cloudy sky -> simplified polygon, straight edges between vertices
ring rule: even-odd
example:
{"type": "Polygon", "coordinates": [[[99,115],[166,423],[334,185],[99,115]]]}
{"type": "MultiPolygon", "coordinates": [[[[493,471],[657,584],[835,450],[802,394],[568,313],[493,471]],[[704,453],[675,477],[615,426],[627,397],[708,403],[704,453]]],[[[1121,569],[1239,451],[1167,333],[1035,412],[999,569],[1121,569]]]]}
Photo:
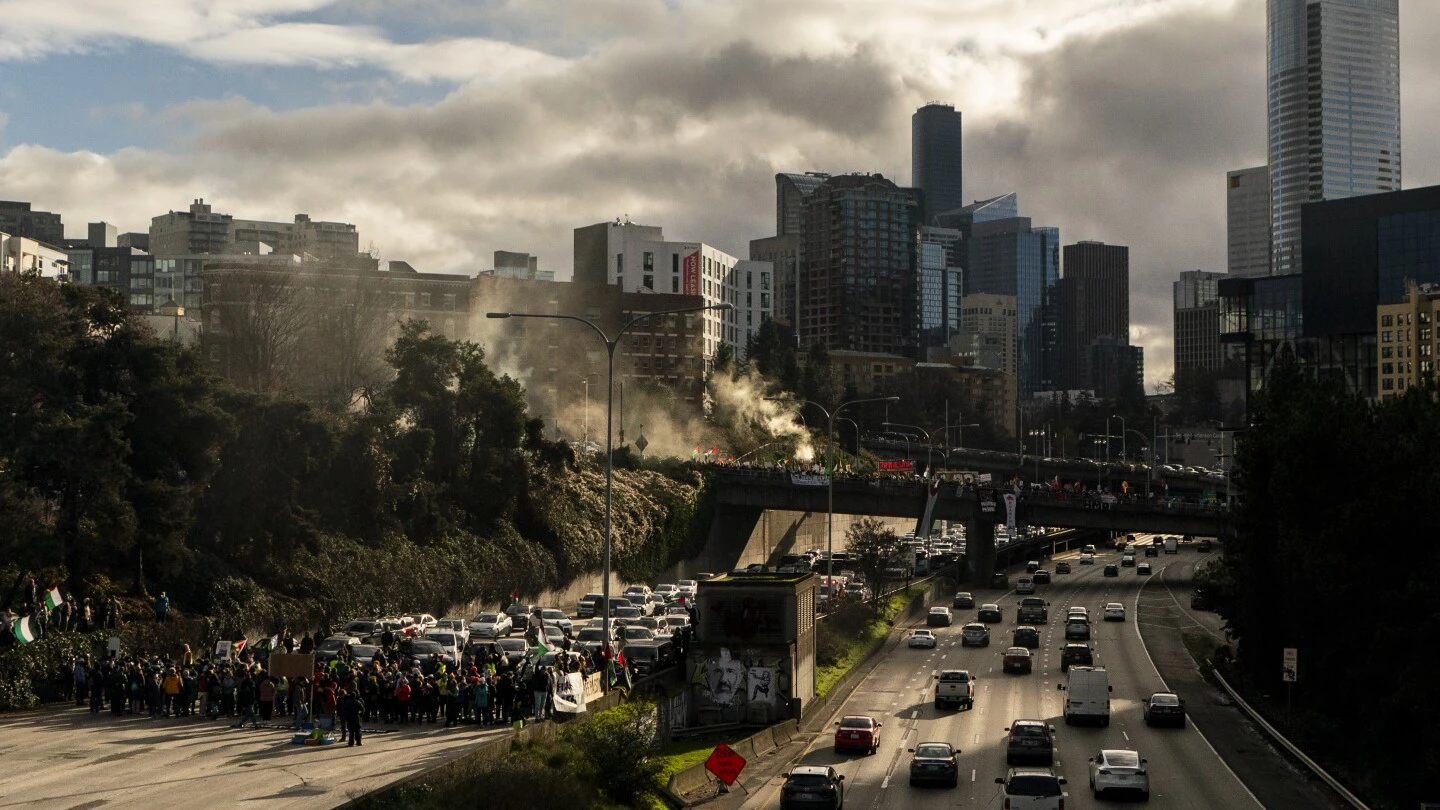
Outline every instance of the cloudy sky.
{"type": "MultiPolygon", "coordinates": [[[[1224,174],[1264,161],[1264,0],[37,0],[0,0],[0,199],[20,199],[63,215],[71,236],[98,219],[145,231],[151,217],[203,197],[219,211],[246,218],[288,220],[297,212],[358,225],[362,243],[426,271],[474,274],[497,249],[529,251],[564,278],[571,271],[571,228],[620,216],[663,226],[671,239],[704,240],[743,258],[750,240],[773,232],[773,176],[777,171],[873,171],[909,183],[909,114],[931,99],[953,104],[964,113],[967,198],[1017,191],[1023,214],[1060,229],[1065,243],[1091,238],[1131,246],[1132,338],[1146,348],[1148,383],[1170,376],[1170,282],[1180,269],[1225,269],[1224,174]]],[[[1433,0],[1401,0],[1405,186],[1440,183],[1440,5],[1433,0]]]]}

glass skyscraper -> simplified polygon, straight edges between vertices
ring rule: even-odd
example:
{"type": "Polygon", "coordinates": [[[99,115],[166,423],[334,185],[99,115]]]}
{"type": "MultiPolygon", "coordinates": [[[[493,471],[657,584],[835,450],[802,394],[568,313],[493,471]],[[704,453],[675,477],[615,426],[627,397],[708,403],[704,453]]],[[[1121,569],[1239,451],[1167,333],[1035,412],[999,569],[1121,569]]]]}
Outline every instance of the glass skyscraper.
{"type": "Polygon", "coordinates": [[[1398,0],[1267,0],[1268,65],[1268,143],[1271,180],[1272,272],[1278,276],[1299,271],[1301,266],[1301,206],[1305,203],[1399,190],[1401,185],[1398,0]]]}
{"type": "Polygon", "coordinates": [[[912,116],[912,167],[911,184],[924,192],[925,224],[932,224],[936,215],[965,206],[962,190],[963,169],[962,146],[962,116],[953,106],[936,103],[932,103],[918,109],[912,116]]]}
{"type": "Polygon", "coordinates": [[[1012,296],[1016,299],[1018,351],[1018,389],[1022,397],[1052,388],[1051,374],[1044,361],[1046,341],[1046,307],[1051,304],[1059,273],[1060,256],[1059,229],[1051,227],[1032,227],[1030,218],[1019,217],[989,221],[975,221],[970,229],[969,262],[964,279],[965,295],[982,294],[1012,296]]]}

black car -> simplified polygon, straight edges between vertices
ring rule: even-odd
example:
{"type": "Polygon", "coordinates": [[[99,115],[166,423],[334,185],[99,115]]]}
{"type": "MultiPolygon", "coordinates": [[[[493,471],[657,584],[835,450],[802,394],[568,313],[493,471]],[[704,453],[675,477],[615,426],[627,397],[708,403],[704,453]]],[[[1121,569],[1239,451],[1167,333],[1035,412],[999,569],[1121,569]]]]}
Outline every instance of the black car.
{"type": "Polygon", "coordinates": [[[1146,699],[1142,706],[1143,717],[1147,726],[1166,725],[1175,725],[1184,729],[1186,723],[1186,713],[1184,707],[1184,701],[1178,695],[1168,692],[1156,692],[1146,699]]]}
{"type": "Polygon", "coordinates": [[[424,639],[404,639],[399,645],[403,670],[418,666],[425,675],[434,672],[439,663],[444,663],[448,667],[454,667],[458,664],[439,642],[424,639]]]}
{"type": "Polygon", "coordinates": [[[1119,577],[1119,570],[1117,565],[1113,564],[1108,564],[1104,566],[1103,575],[1106,577],[1119,577]]]}
{"type": "Polygon", "coordinates": [[[1210,552],[1212,549],[1212,541],[1208,538],[1200,539],[1196,544],[1196,550],[1199,552],[1210,552]]]}
{"type": "Polygon", "coordinates": [[[1019,626],[1014,629],[1012,636],[1012,645],[1032,649],[1038,649],[1040,645],[1040,633],[1034,626],[1019,626]]]}
{"type": "Polygon", "coordinates": [[[522,631],[529,628],[531,612],[540,609],[536,606],[523,603],[514,603],[504,609],[504,613],[512,619],[513,630],[522,631]]]}
{"type": "Polygon", "coordinates": [[[1149,557],[1158,557],[1159,551],[1159,545],[1152,543],[1152,544],[1144,547],[1144,556],[1149,557]]]}
{"type": "Polygon", "coordinates": [[[974,608],[974,602],[973,595],[968,592],[957,592],[952,603],[952,607],[957,609],[962,608],[974,608]]]}
{"type": "Polygon", "coordinates": [[[844,805],[844,776],[839,774],[831,766],[796,766],[790,771],[782,788],[780,805],[782,810],[791,810],[795,808],[825,808],[829,810],[839,810],[844,805]]]}
{"type": "Polygon", "coordinates": [[[1033,573],[1032,579],[1035,584],[1051,584],[1051,575],[1049,571],[1045,569],[1039,569],[1033,573]]]}
{"type": "Polygon", "coordinates": [[[910,784],[913,786],[923,782],[940,782],[953,788],[958,786],[958,764],[956,758],[958,751],[947,742],[923,742],[908,750],[914,755],[910,764],[910,784]]]}
{"type": "Polygon", "coordinates": [[[1061,672],[1068,672],[1069,667],[1073,665],[1084,666],[1094,666],[1093,650],[1088,644],[1066,644],[1061,650],[1061,672]]]}
{"type": "Polygon", "coordinates": [[[1009,589],[1009,584],[1008,575],[1002,571],[998,571],[993,574],[989,585],[993,588],[1009,589]]]}
{"type": "Polygon", "coordinates": [[[997,605],[987,603],[981,606],[977,612],[977,620],[984,623],[999,623],[1003,621],[1003,614],[997,605]]]}

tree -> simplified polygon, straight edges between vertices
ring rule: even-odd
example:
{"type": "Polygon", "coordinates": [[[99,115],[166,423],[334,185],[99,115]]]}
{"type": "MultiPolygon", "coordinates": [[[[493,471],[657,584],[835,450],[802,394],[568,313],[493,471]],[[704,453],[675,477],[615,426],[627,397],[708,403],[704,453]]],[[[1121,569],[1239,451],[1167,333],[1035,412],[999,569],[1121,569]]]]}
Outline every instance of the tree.
{"type": "Polygon", "coordinates": [[[225,356],[220,370],[231,380],[252,391],[273,394],[284,391],[292,378],[297,353],[311,313],[306,306],[305,293],[294,271],[284,270],[246,269],[223,274],[217,283],[222,291],[207,308],[207,333],[216,333],[214,340],[223,341],[225,356]]]}
{"type": "Polygon", "coordinates": [[[856,564],[872,591],[873,598],[878,601],[884,587],[886,569],[895,565],[904,548],[900,540],[891,529],[874,517],[864,517],[850,526],[846,532],[846,550],[856,558],[856,564]]]}

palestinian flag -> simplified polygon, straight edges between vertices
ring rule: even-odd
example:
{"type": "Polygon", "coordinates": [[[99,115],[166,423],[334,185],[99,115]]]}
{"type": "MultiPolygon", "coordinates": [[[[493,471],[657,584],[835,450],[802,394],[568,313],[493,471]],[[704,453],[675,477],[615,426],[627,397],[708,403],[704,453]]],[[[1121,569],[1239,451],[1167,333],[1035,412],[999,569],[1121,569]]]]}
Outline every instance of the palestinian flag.
{"type": "Polygon", "coordinates": [[[30,618],[26,616],[15,619],[12,626],[13,634],[20,644],[25,644],[35,641],[35,636],[30,626],[30,618]]]}
{"type": "Polygon", "coordinates": [[[536,645],[531,652],[531,656],[533,659],[537,659],[551,652],[551,650],[545,643],[542,636],[542,638],[538,640],[536,645]]]}
{"type": "Polygon", "coordinates": [[[45,604],[48,610],[53,610],[59,606],[63,601],[61,593],[57,587],[47,592],[45,596],[45,604]]]}

